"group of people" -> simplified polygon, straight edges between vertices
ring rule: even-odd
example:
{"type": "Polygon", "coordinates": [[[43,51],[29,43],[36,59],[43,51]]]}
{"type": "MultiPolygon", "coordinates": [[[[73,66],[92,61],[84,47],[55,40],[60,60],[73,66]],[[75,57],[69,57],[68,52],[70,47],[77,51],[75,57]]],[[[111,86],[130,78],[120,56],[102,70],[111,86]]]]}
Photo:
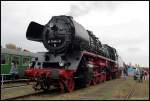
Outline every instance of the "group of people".
{"type": "MultiPolygon", "coordinates": [[[[134,66],[137,68],[134,69],[134,73],[133,76],[134,80],[140,83],[144,82],[143,81],[143,79],[146,80],[148,75],[148,72],[144,71],[143,69],[139,67],[139,65],[134,66]]],[[[123,70],[123,74],[125,81],[127,79],[128,75],[128,68],[131,67],[131,63],[130,65],[126,65],[124,62],[123,66],[124,66],[123,70]]]]}
{"type": "Polygon", "coordinates": [[[139,82],[143,82],[143,80],[146,80],[148,75],[148,73],[142,69],[141,68],[137,68],[134,72],[134,80],[138,81],[139,82]]]}

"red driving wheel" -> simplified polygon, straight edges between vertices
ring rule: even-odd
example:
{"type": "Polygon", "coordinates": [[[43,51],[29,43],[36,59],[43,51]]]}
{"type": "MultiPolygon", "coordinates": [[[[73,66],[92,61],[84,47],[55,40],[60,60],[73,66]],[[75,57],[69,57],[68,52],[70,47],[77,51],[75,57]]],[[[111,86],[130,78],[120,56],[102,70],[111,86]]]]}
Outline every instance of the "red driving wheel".
{"type": "Polygon", "coordinates": [[[105,83],[106,79],[106,74],[104,74],[103,76],[103,80],[105,83]]]}
{"type": "Polygon", "coordinates": [[[62,81],[59,81],[59,85],[60,87],[61,93],[64,93],[64,85],[62,81]]]}
{"type": "Polygon", "coordinates": [[[86,87],[89,87],[91,85],[92,81],[93,80],[89,80],[86,84],[86,87]]]}
{"type": "Polygon", "coordinates": [[[101,80],[100,76],[97,76],[96,79],[96,83],[99,84],[100,82],[100,78],[101,80]]]}
{"type": "Polygon", "coordinates": [[[67,89],[68,92],[72,92],[73,91],[75,87],[75,83],[73,79],[72,78],[70,79],[65,80],[65,85],[67,89]]]}
{"type": "Polygon", "coordinates": [[[97,82],[96,77],[93,77],[92,81],[92,85],[96,85],[96,80],[97,82]]]}

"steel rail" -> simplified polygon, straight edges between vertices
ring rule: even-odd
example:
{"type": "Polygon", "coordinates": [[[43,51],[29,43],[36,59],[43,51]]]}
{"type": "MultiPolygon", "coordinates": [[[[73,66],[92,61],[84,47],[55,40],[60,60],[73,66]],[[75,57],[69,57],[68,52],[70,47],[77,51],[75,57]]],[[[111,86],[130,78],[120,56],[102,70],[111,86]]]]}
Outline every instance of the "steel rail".
{"type": "Polygon", "coordinates": [[[130,98],[134,95],[135,91],[137,88],[137,84],[136,82],[134,86],[133,84],[133,86],[129,92],[127,96],[125,96],[124,100],[129,100],[129,98],[130,98]]]}
{"type": "Polygon", "coordinates": [[[32,93],[19,96],[8,98],[2,100],[15,100],[23,98],[26,98],[32,96],[41,94],[49,92],[54,92],[52,91],[57,89],[56,88],[52,88],[47,91],[43,91],[43,90],[32,93]]]}

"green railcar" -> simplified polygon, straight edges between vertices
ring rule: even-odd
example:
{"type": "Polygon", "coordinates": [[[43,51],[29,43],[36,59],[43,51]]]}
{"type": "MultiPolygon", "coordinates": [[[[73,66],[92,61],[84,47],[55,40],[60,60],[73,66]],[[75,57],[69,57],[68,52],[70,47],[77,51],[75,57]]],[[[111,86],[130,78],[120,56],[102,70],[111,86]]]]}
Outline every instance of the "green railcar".
{"type": "Polygon", "coordinates": [[[10,71],[11,67],[12,60],[13,62],[14,60],[17,64],[18,74],[19,78],[24,78],[24,70],[28,67],[30,62],[31,62],[32,58],[35,58],[36,57],[35,53],[24,51],[15,50],[13,49],[1,48],[1,75],[8,75],[10,71]]]}

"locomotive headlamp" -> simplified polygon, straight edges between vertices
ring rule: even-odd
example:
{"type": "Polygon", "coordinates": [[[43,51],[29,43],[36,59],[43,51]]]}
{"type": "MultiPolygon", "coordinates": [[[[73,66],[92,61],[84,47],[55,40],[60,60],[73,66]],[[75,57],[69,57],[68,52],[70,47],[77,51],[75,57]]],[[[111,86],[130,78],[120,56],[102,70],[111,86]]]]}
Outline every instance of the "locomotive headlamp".
{"type": "Polygon", "coordinates": [[[54,25],[55,24],[51,23],[50,22],[49,27],[53,27],[54,25]]]}
{"type": "Polygon", "coordinates": [[[87,64],[88,67],[93,68],[95,66],[92,64],[87,64]]]}
{"type": "Polygon", "coordinates": [[[52,24],[50,24],[51,31],[52,30],[57,31],[58,29],[58,27],[56,25],[52,24]]]}
{"type": "Polygon", "coordinates": [[[62,66],[60,67],[64,66],[64,62],[62,60],[60,63],[59,61],[59,66],[62,66]]]}

